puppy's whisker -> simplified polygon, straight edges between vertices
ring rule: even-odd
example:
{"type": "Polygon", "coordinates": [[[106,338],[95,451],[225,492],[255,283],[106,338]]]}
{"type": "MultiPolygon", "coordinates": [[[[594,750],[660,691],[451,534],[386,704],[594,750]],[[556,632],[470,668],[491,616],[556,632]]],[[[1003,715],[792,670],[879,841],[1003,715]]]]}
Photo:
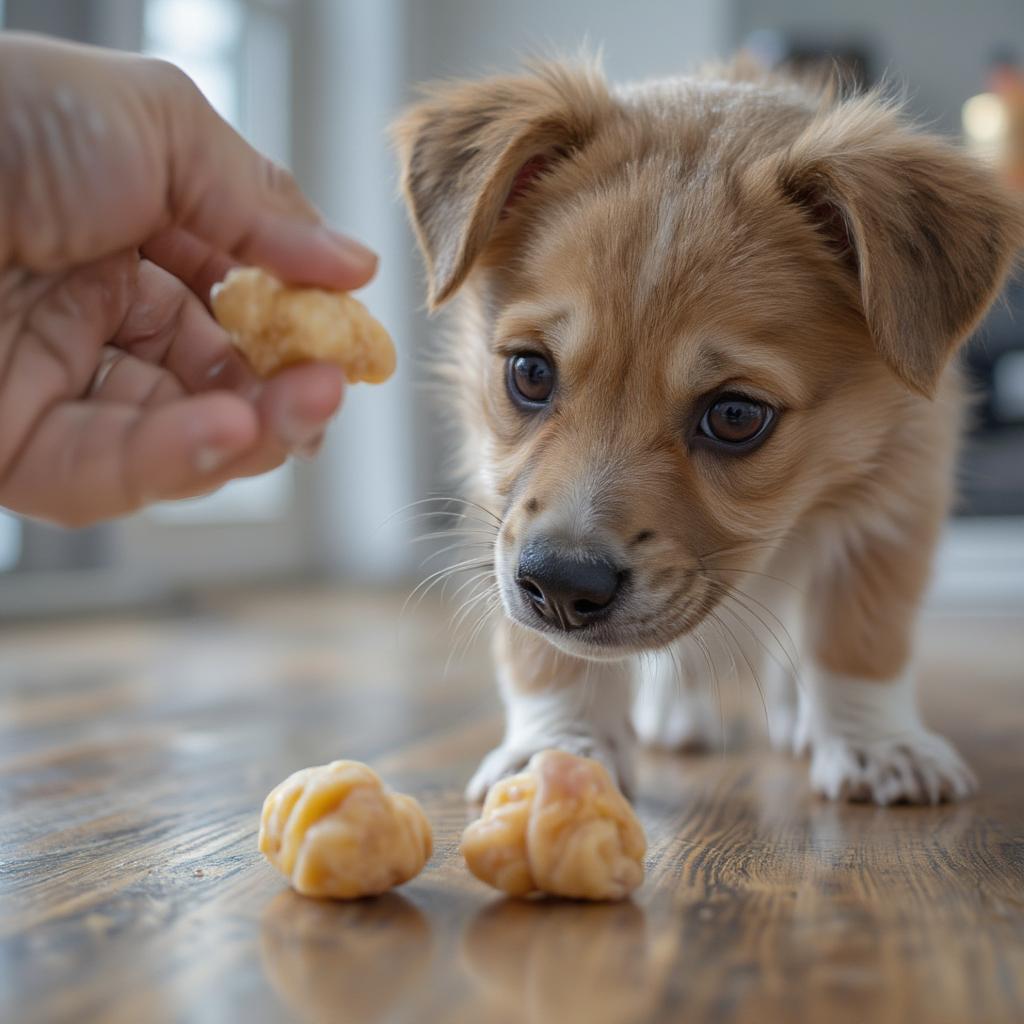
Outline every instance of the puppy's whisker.
{"type": "MultiPolygon", "coordinates": [[[[472,615],[488,605],[490,596],[489,588],[486,587],[475,593],[471,599],[464,603],[464,607],[459,613],[452,627],[453,636],[457,638],[464,635],[459,632],[467,623],[472,615]]],[[[449,657],[454,658],[459,649],[456,644],[450,653],[449,657]]],[[[463,654],[466,653],[471,645],[471,640],[468,640],[463,654]]]]}
{"type": "Polygon", "coordinates": [[[489,521],[461,512],[444,512],[433,511],[412,514],[402,521],[409,524],[423,520],[429,520],[434,521],[442,519],[451,520],[451,525],[441,529],[451,529],[460,528],[462,524],[469,524],[497,535],[501,527],[489,521]]]}
{"type": "MultiPolygon", "coordinates": [[[[446,678],[454,661],[462,657],[471,647],[473,632],[475,626],[481,619],[486,620],[488,609],[491,605],[491,593],[488,589],[477,596],[470,608],[470,613],[484,606],[482,614],[476,621],[473,628],[469,632],[468,636],[464,634],[462,639],[456,638],[452,645],[444,667],[444,678],[446,678]]],[[[461,629],[465,621],[464,619],[459,628],[461,629]]]]}
{"type": "Polygon", "coordinates": [[[726,738],[724,710],[721,697],[721,690],[717,666],[705,639],[697,632],[690,634],[701,652],[708,667],[711,682],[715,692],[719,715],[721,751],[723,757],[726,752],[726,738]]]}
{"type": "Polygon", "coordinates": [[[776,545],[786,538],[788,531],[780,531],[768,535],[735,542],[706,553],[706,557],[713,557],[753,548],[776,545]]]}
{"type": "Polygon", "coordinates": [[[422,581],[412,590],[404,603],[400,614],[404,615],[413,599],[420,594],[415,607],[417,607],[434,586],[450,577],[462,572],[485,568],[494,564],[492,559],[477,559],[468,560],[433,572],[422,581]]]}
{"type": "Polygon", "coordinates": [[[446,546],[439,550],[428,554],[419,564],[420,569],[424,568],[428,563],[452,551],[457,550],[469,552],[477,550],[486,551],[492,550],[493,545],[485,542],[469,543],[460,541],[454,544],[446,546]]]}
{"type": "Polygon", "coordinates": [[[470,577],[465,581],[455,590],[451,596],[451,600],[455,600],[467,587],[480,580],[490,577],[492,581],[496,583],[493,570],[486,570],[470,577]]]}
{"type": "Polygon", "coordinates": [[[467,505],[481,512],[491,521],[495,524],[496,529],[500,529],[503,524],[503,520],[501,516],[482,505],[472,501],[466,501],[467,505]]]}
{"type": "Polygon", "coordinates": [[[705,564],[705,568],[716,573],[730,573],[756,577],[777,582],[790,588],[797,593],[803,596],[806,596],[807,591],[790,581],[780,577],[765,573],[747,569],[715,566],[705,564]]]}
{"type": "MultiPolygon", "coordinates": [[[[460,595],[470,588],[472,593],[475,597],[480,581],[486,581],[486,585],[492,585],[496,583],[492,569],[487,569],[470,576],[458,586],[449,599],[453,602],[458,599],[460,595]]],[[[453,614],[452,619],[456,616],[453,614]]]]}
{"type": "Polygon", "coordinates": [[[435,507],[426,509],[405,509],[390,515],[384,522],[392,521],[399,516],[405,516],[404,521],[409,522],[418,519],[433,517],[440,518],[463,519],[488,523],[496,528],[500,527],[499,523],[487,517],[483,517],[477,514],[475,509],[435,507]]]}
{"type": "MultiPolygon", "coordinates": [[[[771,730],[768,712],[762,685],[757,671],[747,655],[743,645],[736,640],[737,648],[745,663],[756,688],[759,696],[764,716],[766,728],[770,737],[771,730]]],[[[730,606],[723,604],[722,610],[727,611],[744,626],[753,638],[760,644],[759,639],[746,621],[730,606]]]]}
{"type": "Polygon", "coordinates": [[[766,623],[734,593],[725,593],[723,597],[722,609],[727,609],[740,620],[758,645],[764,652],[766,656],[772,660],[781,671],[791,674],[796,679],[800,678],[796,662],[787,649],[766,623]],[[787,664],[782,663],[776,654],[757,633],[752,627],[750,623],[733,608],[725,602],[731,601],[748,614],[753,616],[769,635],[785,659],[787,664]]]}
{"type": "MultiPolygon", "coordinates": [[[[544,688],[544,692],[549,695],[556,691],[560,686],[560,671],[555,671],[550,673],[550,677],[547,681],[544,688]]],[[[555,650],[555,663],[567,673],[573,672],[574,668],[573,664],[563,665],[567,656],[560,650],[555,650]]]]}
{"type": "Polygon", "coordinates": [[[456,657],[460,657],[471,649],[474,642],[492,614],[500,605],[500,595],[494,594],[473,626],[465,642],[453,647],[447,659],[444,671],[444,677],[446,678],[453,661],[456,657]]]}
{"type": "Polygon", "coordinates": [[[480,605],[485,605],[493,595],[494,591],[491,580],[485,580],[482,588],[478,582],[471,597],[464,601],[453,617],[451,632],[457,636],[473,612],[479,609],[480,605]]]}
{"type": "Polygon", "coordinates": [[[409,595],[409,599],[415,596],[422,587],[430,585],[439,579],[466,571],[483,568],[491,565],[494,560],[475,557],[442,568],[431,573],[418,584],[409,595]]]}
{"type": "MultiPolygon", "coordinates": [[[[457,632],[465,620],[479,602],[487,596],[491,588],[491,581],[487,579],[491,574],[485,573],[473,578],[476,580],[471,596],[463,602],[450,619],[452,632],[457,632]],[[483,581],[483,587],[481,591],[481,581],[483,581]]],[[[452,595],[454,600],[456,595],[452,595]]]]}
{"type": "MultiPolygon", "coordinates": [[[[472,508],[485,514],[500,526],[502,520],[495,513],[484,506],[456,495],[433,495],[414,501],[398,509],[387,517],[384,521],[386,523],[401,514],[415,508],[430,504],[440,504],[445,506],[454,504],[472,508]]],[[[444,508],[441,512],[428,514],[445,514],[444,508]]]]}
{"type": "Polygon", "coordinates": [[[713,611],[709,611],[708,620],[714,626],[721,645],[729,660],[729,667],[734,683],[738,684],[738,665],[735,658],[733,648],[734,638],[731,632],[727,630],[721,619],[715,615],[713,611]]]}
{"type": "Polygon", "coordinates": [[[471,647],[488,622],[493,613],[499,609],[501,605],[500,596],[495,595],[471,633],[468,643],[467,650],[471,647]]]}
{"type": "Polygon", "coordinates": [[[443,502],[451,502],[475,509],[483,513],[491,519],[500,527],[502,521],[501,517],[492,510],[477,502],[458,495],[442,495],[438,494],[426,499],[443,502]]]}
{"type": "Polygon", "coordinates": [[[683,661],[681,653],[676,644],[669,647],[670,656],[673,663],[674,673],[674,687],[678,697],[682,698],[688,685],[693,685],[687,681],[688,676],[683,661]]]}
{"type": "MultiPolygon", "coordinates": [[[[451,544],[431,552],[427,557],[437,557],[442,554],[462,549],[468,551],[476,549],[481,549],[494,550],[494,545],[493,541],[483,540],[468,540],[459,538],[454,540],[451,544]]],[[[437,537],[431,539],[451,539],[449,538],[437,537]]]]}
{"type": "Polygon", "coordinates": [[[578,720],[586,720],[586,716],[590,706],[589,695],[589,688],[591,680],[591,673],[594,663],[591,661],[587,661],[584,671],[584,677],[581,685],[579,689],[574,712],[574,718],[578,720]]]}
{"type": "Polygon", "coordinates": [[[409,515],[405,522],[412,523],[424,520],[437,524],[437,529],[429,530],[410,540],[410,544],[418,544],[439,538],[460,537],[484,537],[497,541],[501,528],[501,524],[469,514],[463,511],[453,512],[434,509],[428,512],[420,512],[409,515]],[[449,520],[445,525],[443,519],[449,520]]]}
{"type": "Polygon", "coordinates": [[[431,540],[446,539],[458,537],[484,537],[489,538],[489,542],[493,544],[497,535],[484,530],[472,529],[453,528],[449,529],[443,529],[419,535],[409,542],[414,543],[421,543],[431,540]]]}
{"type": "Polygon", "coordinates": [[[760,549],[777,550],[785,540],[788,535],[788,531],[780,531],[776,534],[761,539],[742,542],[705,553],[701,557],[701,562],[706,565],[710,559],[718,558],[760,549]]]}
{"type": "Polygon", "coordinates": [[[799,652],[796,644],[782,620],[762,602],[737,586],[721,580],[707,579],[709,583],[720,588],[723,595],[730,598],[743,608],[761,624],[786,658],[794,675],[798,675],[797,662],[799,658],[799,652]],[[775,632],[761,616],[749,606],[747,602],[754,604],[770,618],[784,635],[790,646],[786,647],[775,632]]]}
{"type": "MultiPolygon", "coordinates": [[[[474,611],[478,610],[480,606],[489,604],[496,598],[500,600],[500,596],[495,576],[492,569],[483,573],[472,583],[473,591],[470,597],[464,601],[453,617],[451,630],[455,638],[459,637],[460,633],[474,611]]],[[[465,589],[463,584],[460,590],[465,589]]]]}

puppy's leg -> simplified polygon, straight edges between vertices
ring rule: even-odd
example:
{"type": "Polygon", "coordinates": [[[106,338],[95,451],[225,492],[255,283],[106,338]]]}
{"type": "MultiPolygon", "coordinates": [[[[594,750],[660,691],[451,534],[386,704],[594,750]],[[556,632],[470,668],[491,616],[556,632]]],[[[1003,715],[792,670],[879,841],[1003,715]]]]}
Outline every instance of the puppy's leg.
{"type": "Polygon", "coordinates": [[[672,652],[661,652],[639,666],[639,676],[633,708],[633,721],[639,741],[652,748],[692,752],[713,749],[721,745],[722,735],[720,710],[706,661],[694,656],[694,645],[684,641],[676,644],[672,652]]]}
{"type": "Polygon", "coordinates": [[[524,767],[533,754],[545,749],[555,748],[602,761],[627,794],[633,789],[633,760],[635,740],[629,718],[631,687],[631,667],[628,661],[604,662],[588,661],[560,652],[540,636],[502,621],[494,638],[498,684],[506,707],[506,731],[502,744],[485,757],[466,789],[467,800],[481,801],[495,781],[524,767]]]}
{"type": "Polygon", "coordinates": [[[833,799],[870,800],[883,805],[896,802],[931,803],[967,796],[975,786],[974,777],[950,743],[924,726],[918,711],[911,665],[911,640],[918,602],[925,585],[931,553],[930,531],[925,528],[901,545],[872,540],[848,558],[844,571],[832,572],[819,582],[812,599],[814,664],[805,675],[797,742],[811,750],[811,783],[815,790],[833,799]]]}

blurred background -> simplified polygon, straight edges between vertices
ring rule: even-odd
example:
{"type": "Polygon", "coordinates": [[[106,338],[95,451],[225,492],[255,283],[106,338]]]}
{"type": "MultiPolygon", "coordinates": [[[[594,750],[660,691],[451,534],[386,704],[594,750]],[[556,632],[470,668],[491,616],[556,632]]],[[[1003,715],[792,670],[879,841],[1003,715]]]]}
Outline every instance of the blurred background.
{"type": "MultiPolygon", "coordinates": [[[[67,532],[0,513],[0,619],[169,601],[199,587],[333,581],[388,584],[417,578],[424,550],[411,542],[424,523],[394,513],[423,496],[450,491],[436,399],[421,388],[429,338],[438,328],[425,319],[418,259],[400,202],[385,128],[420,80],[513,68],[520,55],[601,46],[610,78],[624,80],[676,73],[745,46],[767,65],[835,60],[866,84],[883,78],[905,88],[913,115],[938,130],[963,140],[1024,187],[1024,2],[1015,0],[722,0],[521,0],[163,0],[0,0],[0,24],[155,54],[184,67],[223,116],[259,148],[290,168],[332,222],[374,247],[382,256],[380,275],[364,297],[398,342],[401,358],[398,376],[381,389],[355,388],[316,465],[290,465],[263,478],[232,485],[208,499],[160,507],[105,527],[67,532]]],[[[1024,299],[1018,285],[1008,295],[971,344],[968,360],[982,399],[961,467],[963,499],[942,553],[932,603],[964,609],[1024,608],[1024,299]]]]}

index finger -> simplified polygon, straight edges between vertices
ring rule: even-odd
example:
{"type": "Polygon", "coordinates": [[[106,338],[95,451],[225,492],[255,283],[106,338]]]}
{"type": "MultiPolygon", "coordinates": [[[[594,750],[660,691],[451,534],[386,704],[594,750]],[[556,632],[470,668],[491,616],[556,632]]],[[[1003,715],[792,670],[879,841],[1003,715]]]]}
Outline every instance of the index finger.
{"type": "Polygon", "coordinates": [[[167,75],[158,95],[166,112],[169,180],[167,194],[173,228],[182,229],[206,243],[215,252],[225,254],[238,262],[261,266],[288,282],[348,291],[363,286],[376,274],[377,256],[360,243],[326,226],[291,174],[256,151],[218,115],[187,76],[179,73],[167,75]]]}

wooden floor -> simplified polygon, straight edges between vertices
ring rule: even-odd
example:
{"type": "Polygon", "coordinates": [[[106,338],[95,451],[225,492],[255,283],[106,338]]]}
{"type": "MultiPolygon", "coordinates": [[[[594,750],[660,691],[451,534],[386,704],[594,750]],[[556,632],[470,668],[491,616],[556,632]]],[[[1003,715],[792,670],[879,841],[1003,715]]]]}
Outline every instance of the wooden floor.
{"type": "Polygon", "coordinates": [[[459,788],[500,730],[483,644],[444,670],[450,647],[443,608],[427,605],[396,624],[397,596],[308,594],[207,602],[178,616],[15,628],[0,633],[0,1016],[3,1022],[393,1022],[462,1024],[675,1021],[826,1022],[1020,1022],[1024,1017],[1024,627],[1019,617],[931,620],[922,635],[927,717],[955,740],[981,776],[982,795],[960,806],[925,809],[832,806],[809,796],[803,764],[767,752],[753,727],[724,754],[696,757],[649,756],[642,763],[639,809],[650,841],[647,881],[634,902],[608,906],[505,902],[468,875],[456,850],[466,815],[459,788]],[[394,784],[421,797],[435,828],[436,854],[422,875],[395,895],[349,905],[321,904],[294,896],[255,851],[257,816],[264,793],[293,769],[341,756],[369,761],[394,784]]]}

